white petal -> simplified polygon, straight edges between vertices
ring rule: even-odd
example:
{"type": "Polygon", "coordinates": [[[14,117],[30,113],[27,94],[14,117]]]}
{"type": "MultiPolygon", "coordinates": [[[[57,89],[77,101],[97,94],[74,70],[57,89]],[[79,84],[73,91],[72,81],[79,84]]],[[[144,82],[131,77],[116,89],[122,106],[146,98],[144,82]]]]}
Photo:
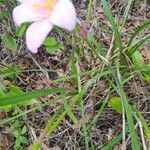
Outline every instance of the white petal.
{"type": "Polygon", "coordinates": [[[75,28],[76,20],[76,13],[75,9],[73,5],[70,1],[71,0],[58,0],[58,1],[53,9],[49,18],[49,21],[53,24],[62,28],[64,28],[70,31],[71,31],[75,28]]]}
{"type": "Polygon", "coordinates": [[[36,0],[17,0],[18,2],[23,3],[28,2],[26,3],[30,2],[34,2],[36,0]]]}
{"type": "Polygon", "coordinates": [[[31,24],[27,30],[26,35],[26,42],[28,50],[32,52],[33,53],[37,53],[38,51],[38,49],[42,44],[48,34],[52,29],[53,26],[46,20],[42,20],[44,21],[39,21],[32,24],[31,24]]]}
{"type": "Polygon", "coordinates": [[[40,20],[44,17],[43,14],[34,10],[33,5],[32,5],[28,3],[24,3],[16,7],[13,11],[13,19],[15,23],[16,26],[20,26],[22,23],[26,22],[30,22],[40,20]]]}
{"type": "Polygon", "coordinates": [[[29,1],[27,0],[16,0],[21,3],[29,1]]]}

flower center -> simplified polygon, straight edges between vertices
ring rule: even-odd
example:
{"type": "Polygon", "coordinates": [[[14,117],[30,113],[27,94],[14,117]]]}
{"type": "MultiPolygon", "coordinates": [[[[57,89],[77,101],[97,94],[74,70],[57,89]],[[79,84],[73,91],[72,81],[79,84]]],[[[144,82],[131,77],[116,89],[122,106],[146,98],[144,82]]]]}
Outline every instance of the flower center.
{"type": "Polygon", "coordinates": [[[56,0],[47,0],[45,1],[34,5],[35,9],[41,9],[45,8],[51,10],[52,10],[56,3],[56,0]]]}
{"type": "Polygon", "coordinates": [[[43,18],[48,18],[50,15],[52,10],[56,4],[57,0],[43,0],[43,2],[40,2],[34,5],[34,9],[38,11],[42,16],[43,14],[43,18]]]}

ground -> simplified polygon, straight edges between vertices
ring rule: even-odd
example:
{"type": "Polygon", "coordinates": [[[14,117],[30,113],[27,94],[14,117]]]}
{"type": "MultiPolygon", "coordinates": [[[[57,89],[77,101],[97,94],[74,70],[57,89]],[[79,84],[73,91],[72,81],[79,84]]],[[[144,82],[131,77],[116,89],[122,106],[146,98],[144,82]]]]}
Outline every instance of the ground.
{"type": "MultiPolygon", "coordinates": [[[[6,1],[0,0],[0,30],[1,36],[0,65],[0,96],[10,96],[22,94],[22,92],[29,92],[35,90],[58,88],[65,88],[71,90],[64,93],[58,92],[44,96],[43,94],[29,104],[13,104],[6,107],[1,107],[0,112],[0,148],[9,150],[14,149],[16,150],[27,149],[32,146],[36,140],[42,140],[41,147],[43,150],[54,149],[52,150],[90,149],[102,149],[107,150],[112,149],[116,150],[125,149],[134,149],[132,144],[134,143],[133,138],[137,138],[141,149],[145,150],[150,148],[150,131],[149,127],[150,121],[150,77],[149,73],[150,69],[150,45],[149,40],[145,41],[138,49],[138,57],[130,57],[128,54],[128,49],[127,45],[132,33],[146,21],[150,20],[150,2],[141,1],[137,0],[133,1],[127,14],[127,18],[122,29],[121,41],[123,48],[123,52],[120,57],[119,49],[116,45],[116,35],[105,9],[101,2],[97,0],[90,1],[84,0],[81,1],[75,0],[73,2],[76,8],[79,21],[74,33],[71,33],[55,28],[48,36],[55,38],[58,43],[63,43],[63,49],[52,52],[46,51],[46,47],[42,46],[37,54],[33,54],[27,51],[25,44],[24,36],[19,38],[16,35],[16,29],[13,22],[11,13],[16,4],[14,1],[6,1]],[[13,52],[7,44],[4,38],[7,31],[17,42],[17,51],[13,52]],[[88,36],[84,37],[79,24],[81,20],[87,21],[88,27],[88,36]],[[134,137],[130,130],[130,126],[135,127],[136,134],[134,137]],[[49,129],[49,135],[45,130],[49,129]],[[108,63],[104,60],[107,58],[108,63]],[[54,118],[55,122],[51,123],[54,118]],[[115,141],[116,136],[118,140],[115,141]]],[[[126,1],[110,0],[108,3],[118,29],[121,29],[124,17],[124,12],[130,4],[126,1]]],[[[131,47],[137,42],[150,34],[149,25],[133,40],[131,47]]]]}

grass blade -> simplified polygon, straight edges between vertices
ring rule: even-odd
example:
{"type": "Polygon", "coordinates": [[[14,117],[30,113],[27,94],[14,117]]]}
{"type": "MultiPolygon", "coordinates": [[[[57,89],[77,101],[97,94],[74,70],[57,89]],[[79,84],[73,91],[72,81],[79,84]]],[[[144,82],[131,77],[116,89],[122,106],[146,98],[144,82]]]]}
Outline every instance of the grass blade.
{"type": "Polygon", "coordinates": [[[130,48],[129,49],[129,56],[130,56],[142,46],[146,41],[150,39],[150,34],[148,35],[143,38],[130,48]]]}
{"type": "Polygon", "coordinates": [[[113,30],[115,34],[116,42],[120,52],[121,55],[122,53],[122,45],[120,33],[117,26],[113,17],[113,15],[109,8],[108,2],[105,0],[101,0],[101,2],[104,8],[106,14],[108,18],[110,23],[111,23],[113,30]]]}
{"type": "Polygon", "coordinates": [[[128,48],[130,46],[134,38],[141,32],[143,32],[143,30],[148,29],[150,26],[150,21],[147,21],[143,23],[144,24],[135,30],[135,31],[131,36],[128,43],[128,48]]]}
{"type": "Polygon", "coordinates": [[[31,100],[34,98],[37,98],[42,96],[46,96],[52,94],[59,93],[63,93],[69,91],[68,89],[62,88],[54,88],[50,89],[45,89],[39,90],[28,92],[21,94],[7,97],[3,98],[0,98],[0,106],[15,104],[16,104],[20,103],[24,101],[31,100]]]}
{"type": "Polygon", "coordinates": [[[125,111],[125,112],[127,119],[128,126],[131,137],[132,147],[133,150],[139,150],[141,149],[140,146],[138,139],[138,136],[137,135],[134,127],[133,114],[132,110],[128,102],[128,100],[124,91],[123,88],[122,82],[120,74],[119,69],[117,69],[117,76],[116,81],[117,79],[117,84],[119,92],[118,94],[119,94],[122,100],[125,111]]]}
{"type": "MultiPolygon", "coordinates": [[[[127,17],[129,13],[130,8],[133,2],[133,0],[129,0],[126,8],[123,15],[123,20],[122,27],[123,27],[126,21],[127,17]]],[[[122,28],[121,29],[122,31],[122,28]]]]}
{"type": "Polygon", "coordinates": [[[68,104],[66,99],[64,99],[64,107],[67,112],[67,114],[73,122],[75,125],[78,121],[76,117],[71,110],[68,104]]]}
{"type": "Polygon", "coordinates": [[[103,150],[109,150],[113,148],[114,148],[115,144],[116,145],[121,141],[122,137],[122,133],[119,133],[118,135],[105,145],[103,145],[105,146],[100,149],[103,150]]]}
{"type": "Polygon", "coordinates": [[[7,119],[0,120],[0,125],[3,125],[11,121],[20,117],[22,117],[28,114],[29,113],[41,108],[48,105],[56,103],[58,100],[62,99],[62,97],[60,96],[56,97],[55,99],[51,99],[44,103],[40,105],[38,105],[34,107],[33,108],[26,111],[22,111],[22,113],[20,113],[17,115],[10,118],[5,118],[7,119]]]}
{"type": "MultiPolygon", "coordinates": [[[[67,110],[63,111],[62,112],[63,108],[63,105],[62,105],[53,116],[49,122],[48,123],[41,135],[39,137],[34,143],[31,149],[34,150],[38,150],[40,147],[42,143],[42,139],[47,135],[53,133],[51,132],[55,132],[54,131],[65,117],[67,113],[67,110]]],[[[72,100],[70,101],[69,106],[68,104],[69,109],[73,107],[76,102],[78,101],[79,95],[75,95],[77,96],[74,96],[72,100]]]]}

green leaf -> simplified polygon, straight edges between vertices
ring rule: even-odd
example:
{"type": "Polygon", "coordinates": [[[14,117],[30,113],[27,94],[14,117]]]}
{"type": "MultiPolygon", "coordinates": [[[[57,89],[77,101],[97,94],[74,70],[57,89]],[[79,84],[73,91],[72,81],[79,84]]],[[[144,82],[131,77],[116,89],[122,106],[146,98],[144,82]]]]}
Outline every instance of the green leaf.
{"type": "Polygon", "coordinates": [[[22,135],[26,133],[27,131],[27,127],[28,126],[24,125],[21,131],[21,133],[22,135]]]}
{"type": "Polygon", "coordinates": [[[51,89],[45,89],[39,90],[28,92],[22,94],[10,96],[8,97],[0,98],[0,106],[3,106],[13,104],[17,104],[28,100],[32,100],[33,98],[37,98],[41,96],[46,96],[50,94],[61,93],[63,93],[70,90],[63,88],[53,88],[51,89]]]}
{"type": "MultiPolygon", "coordinates": [[[[115,78],[118,90],[117,91],[120,96],[121,99],[124,106],[126,116],[129,130],[130,136],[131,134],[132,149],[134,150],[138,150],[142,149],[140,147],[140,145],[137,133],[134,127],[135,126],[134,121],[133,115],[134,113],[131,108],[130,104],[128,103],[128,99],[125,92],[123,88],[123,83],[119,69],[118,67],[117,70],[117,77],[114,73],[114,78],[115,78]]],[[[114,71],[113,69],[112,71],[114,71]]]]}
{"type": "Polygon", "coordinates": [[[130,46],[133,40],[139,33],[144,31],[144,30],[149,28],[150,26],[150,21],[147,21],[143,23],[144,24],[135,30],[135,31],[131,36],[128,43],[128,48],[130,46]]]}
{"type": "Polygon", "coordinates": [[[109,7],[109,5],[107,1],[105,0],[100,0],[104,8],[104,10],[108,18],[110,23],[111,23],[115,36],[116,40],[116,43],[119,49],[120,53],[122,53],[122,47],[121,36],[116,23],[115,22],[113,15],[109,7]]]}
{"type": "Polygon", "coordinates": [[[15,130],[12,132],[13,134],[16,138],[20,136],[19,130],[15,130]]]}
{"type": "Polygon", "coordinates": [[[3,35],[3,40],[7,48],[13,52],[14,53],[18,52],[17,51],[17,46],[16,41],[13,36],[9,33],[7,32],[6,31],[3,35]]]}
{"type": "Polygon", "coordinates": [[[59,43],[58,45],[59,49],[64,50],[64,48],[65,48],[63,43],[59,43]]]}
{"type": "Polygon", "coordinates": [[[148,123],[141,113],[141,112],[136,109],[137,108],[131,107],[134,109],[138,116],[141,121],[142,125],[144,129],[144,132],[148,139],[150,139],[150,127],[148,123]]]}
{"type": "Polygon", "coordinates": [[[100,149],[103,150],[110,150],[114,148],[115,146],[116,145],[121,141],[122,137],[122,133],[120,133],[110,141],[100,149]]]}
{"type": "Polygon", "coordinates": [[[52,46],[46,46],[46,51],[49,53],[51,53],[65,49],[64,48],[64,47],[63,43],[57,43],[56,45],[52,46]]]}
{"type": "Polygon", "coordinates": [[[106,53],[102,47],[101,43],[97,41],[93,35],[91,34],[89,34],[87,39],[90,43],[96,47],[100,55],[105,56],[106,56],[106,53]]]}
{"type": "Polygon", "coordinates": [[[28,141],[26,137],[22,136],[20,136],[20,139],[19,139],[21,143],[26,144],[28,141]]]}
{"type": "Polygon", "coordinates": [[[0,84],[0,97],[5,97],[6,96],[4,91],[6,90],[5,86],[1,83],[0,84]]]}
{"type": "Polygon", "coordinates": [[[8,95],[12,96],[13,95],[17,95],[25,93],[17,86],[12,84],[9,85],[9,90],[10,90],[8,94],[8,95]]]}
{"type": "Polygon", "coordinates": [[[109,101],[108,103],[113,109],[119,113],[123,112],[122,111],[122,106],[121,99],[118,97],[112,97],[109,101]]]}
{"type": "MultiPolygon", "coordinates": [[[[60,123],[65,117],[67,113],[67,109],[68,109],[67,107],[60,115],[59,112],[61,110],[58,110],[58,113],[55,121],[53,120],[55,122],[51,122],[51,119],[48,123],[47,126],[48,130],[48,134],[50,134],[57,128],[60,123]]],[[[74,106],[77,101],[78,101],[79,97],[78,95],[77,95],[73,97],[68,105],[69,108],[71,108],[74,106]]]]}
{"type": "Polygon", "coordinates": [[[145,80],[150,81],[150,73],[143,73],[144,77],[145,80]]]}
{"type": "Polygon", "coordinates": [[[23,36],[27,27],[27,25],[26,24],[22,24],[21,26],[17,28],[16,32],[16,36],[20,38],[23,36]]]}
{"type": "MultiPolygon", "coordinates": [[[[128,2],[126,8],[122,17],[123,19],[122,23],[122,27],[124,26],[126,21],[131,7],[133,2],[133,0],[128,0],[128,2]]],[[[122,30],[122,28],[120,29],[122,30]]]]}
{"type": "MultiPolygon", "coordinates": [[[[72,49],[71,53],[70,64],[69,62],[71,70],[71,74],[73,75],[77,74],[76,62],[75,51],[76,50],[72,49]]],[[[74,77],[73,79],[77,84],[77,77],[74,77]]]]}
{"type": "Polygon", "coordinates": [[[74,124],[76,124],[78,121],[76,117],[72,112],[70,107],[69,107],[66,99],[64,100],[64,104],[65,110],[66,110],[69,117],[70,117],[74,124]]]}
{"type": "MultiPolygon", "coordinates": [[[[7,97],[10,96],[17,95],[25,93],[25,92],[18,87],[18,86],[11,84],[9,86],[9,92],[7,93],[7,97]]],[[[36,100],[37,99],[29,99],[31,100],[26,100],[22,102],[18,103],[21,105],[29,105],[33,104],[36,100]]]]}
{"type": "Polygon", "coordinates": [[[46,51],[49,53],[52,53],[57,51],[60,50],[58,46],[56,45],[54,46],[52,46],[46,47],[46,51]]]}
{"type": "MultiPolygon", "coordinates": [[[[118,143],[119,145],[119,143],[122,139],[123,133],[121,132],[118,134],[111,140],[102,147],[101,150],[112,150],[116,148],[114,148],[118,143]]],[[[127,133],[129,129],[128,130],[128,126],[127,128],[126,126],[125,133],[127,133]]]]}
{"type": "Polygon", "coordinates": [[[0,72],[2,72],[3,73],[5,77],[10,77],[8,78],[14,79],[16,76],[15,72],[13,72],[15,71],[10,68],[4,67],[2,68],[0,68],[0,72]]]}
{"type": "Polygon", "coordinates": [[[135,51],[139,50],[139,49],[147,40],[149,43],[150,39],[150,34],[147,35],[141,39],[137,42],[136,43],[136,44],[130,47],[129,46],[128,53],[130,54],[128,54],[130,58],[131,55],[132,57],[132,55],[135,51]]]}
{"type": "Polygon", "coordinates": [[[25,111],[19,112],[20,113],[14,116],[9,118],[9,117],[2,120],[0,120],[0,125],[3,125],[9,123],[11,121],[17,120],[19,118],[23,116],[25,116],[31,112],[35,111],[36,110],[40,109],[45,106],[47,106],[51,104],[55,104],[58,100],[62,100],[62,96],[56,96],[56,98],[52,99],[48,99],[48,101],[43,103],[44,104],[38,105],[37,105],[34,107],[30,109],[25,111]]]}
{"type": "Polygon", "coordinates": [[[56,39],[52,37],[47,37],[44,42],[43,45],[48,46],[48,47],[55,46],[57,43],[56,39]]]}
{"type": "Polygon", "coordinates": [[[131,58],[132,56],[132,60],[135,65],[139,65],[139,66],[144,64],[144,60],[142,55],[139,51],[135,51],[132,55],[131,58]]]}
{"type": "MultiPolygon", "coordinates": [[[[67,112],[66,108],[64,111],[62,111],[63,107],[61,106],[51,118],[47,124],[47,125],[44,130],[45,131],[45,135],[52,134],[50,133],[54,132],[54,130],[58,127],[61,122],[65,117],[67,113],[67,112]]],[[[40,147],[42,142],[40,138],[38,138],[33,144],[31,148],[31,150],[38,150],[40,147]]],[[[73,97],[70,102],[68,106],[70,108],[72,108],[77,101],[78,101],[79,97],[79,95],[77,95],[73,97]]]]}

